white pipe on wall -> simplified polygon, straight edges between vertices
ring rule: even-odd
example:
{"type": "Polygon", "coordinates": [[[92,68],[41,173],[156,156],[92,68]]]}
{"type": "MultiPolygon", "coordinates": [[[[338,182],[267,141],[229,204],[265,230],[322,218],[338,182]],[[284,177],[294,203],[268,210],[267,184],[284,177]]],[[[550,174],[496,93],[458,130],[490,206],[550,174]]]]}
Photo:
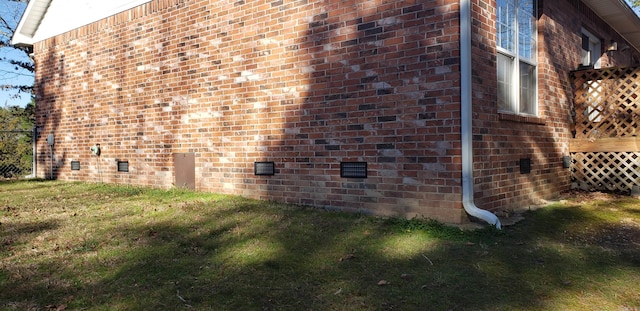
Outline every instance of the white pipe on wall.
{"type": "Polygon", "coordinates": [[[471,0],[460,0],[460,38],[461,44],[460,48],[461,66],[461,133],[462,155],[462,193],[463,207],[468,214],[483,220],[501,230],[501,225],[500,221],[496,215],[488,211],[479,208],[474,204],[473,173],[472,118],[472,77],[471,28],[471,0]]]}

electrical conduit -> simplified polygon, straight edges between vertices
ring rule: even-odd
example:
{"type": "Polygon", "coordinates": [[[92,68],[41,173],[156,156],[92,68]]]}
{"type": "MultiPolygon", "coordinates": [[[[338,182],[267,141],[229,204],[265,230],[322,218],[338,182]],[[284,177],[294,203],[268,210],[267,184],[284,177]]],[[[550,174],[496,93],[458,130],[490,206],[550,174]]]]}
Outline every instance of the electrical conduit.
{"type": "Polygon", "coordinates": [[[471,43],[471,0],[460,0],[460,38],[461,44],[460,48],[461,66],[461,133],[462,155],[462,194],[463,206],[465,210],[469,215],[483,220],[501,230],[501,225],[500,221],[496,215],[488,211],[479,208],[474,204],[473,173],[472,118],[472,73],[471,66],[472,62],[471,43]]]}

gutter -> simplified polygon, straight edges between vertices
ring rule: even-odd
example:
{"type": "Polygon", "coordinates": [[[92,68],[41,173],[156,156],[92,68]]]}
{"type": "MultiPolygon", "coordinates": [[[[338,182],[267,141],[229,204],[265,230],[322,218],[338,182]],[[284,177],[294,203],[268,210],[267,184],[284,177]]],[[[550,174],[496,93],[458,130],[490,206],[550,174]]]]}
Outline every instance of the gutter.
{"type": "Polygon", "coordinates": [[[471,0],[460,0],[460,37],[461,77],[461,111],[462,177],[462,201],[464,209],[469,215],[483,220],[501,230],[501,225],[500,221],[496,215],[488,211],[478,208],[474,202],[473,156],[472,125],[472,76],[471,29],[471,0]]]}

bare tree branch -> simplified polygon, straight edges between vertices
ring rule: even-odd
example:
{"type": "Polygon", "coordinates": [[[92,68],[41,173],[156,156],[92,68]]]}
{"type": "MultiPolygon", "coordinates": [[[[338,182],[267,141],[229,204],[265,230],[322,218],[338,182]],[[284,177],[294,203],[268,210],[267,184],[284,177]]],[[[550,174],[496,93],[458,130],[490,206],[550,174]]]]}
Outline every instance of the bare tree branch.
{"type": "Polygon", "coordinates": [[[1,2],[4,7],[0,9],[0,40],[0,90],[7,91],[12,91],[12,95],[17,97],[22,93],[32,94],[33,86],[28,86],[24,85],[25,78],[34,77],[35,67],[33,62],[29,56],[29,51],[21,47],[11,45],[10,41],[15,31],[28,0],[6,0],[1,2]]]}

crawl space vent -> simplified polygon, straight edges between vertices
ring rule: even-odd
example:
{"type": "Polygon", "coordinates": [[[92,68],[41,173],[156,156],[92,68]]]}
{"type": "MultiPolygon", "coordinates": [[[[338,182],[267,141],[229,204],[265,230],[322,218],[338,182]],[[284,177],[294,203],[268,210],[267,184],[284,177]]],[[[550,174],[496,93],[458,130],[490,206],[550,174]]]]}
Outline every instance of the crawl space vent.
{"type": "Polygon", "coordinates": [[[344,178],[367,178],[367,162],[340,162],[340,176],[344,178]]]}

